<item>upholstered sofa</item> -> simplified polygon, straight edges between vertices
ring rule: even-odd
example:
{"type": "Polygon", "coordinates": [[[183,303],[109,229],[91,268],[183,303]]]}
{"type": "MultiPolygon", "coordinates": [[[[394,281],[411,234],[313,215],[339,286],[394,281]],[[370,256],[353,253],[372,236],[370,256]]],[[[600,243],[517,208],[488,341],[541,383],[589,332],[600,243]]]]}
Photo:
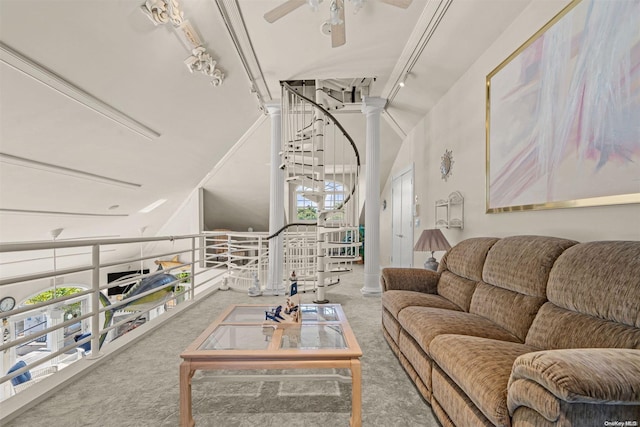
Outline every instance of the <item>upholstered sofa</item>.
{"type": "Polygon", "coordinates": [[[389,345],[443,426],[591,426],[640,425],[640,241],[608,241],[581,243],[561,238],[537,236],[514,236],[505,238],[473,238],[462,241],[444,255],[437,272],[421,269],[384,268],[382,272],[382,329],[389,345]]]}

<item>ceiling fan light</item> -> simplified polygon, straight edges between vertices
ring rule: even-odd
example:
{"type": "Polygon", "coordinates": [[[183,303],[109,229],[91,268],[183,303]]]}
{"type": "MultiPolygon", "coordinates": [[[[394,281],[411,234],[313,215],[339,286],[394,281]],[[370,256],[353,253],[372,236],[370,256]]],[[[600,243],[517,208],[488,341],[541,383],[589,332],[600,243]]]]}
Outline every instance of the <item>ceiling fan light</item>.
{"type": "Polygon", "coordinates": [[[343,23],[343,21],[340,17],[340,8],[337,4],[335,0],[333,0],[330,7],[330,17],[329,22],[333,25],[339,25],[343,23]]]}
{"type": "Polygon", "coordinates": [[[352,2],[354,10],[354,14],[359,12],[359,10],[363,7],[364,3],[364,0],[349,0],[352,2]]]}
{"type": "Polygon", "coordinates": [[[308,3],[314,12],[318,10],[319,8],[319,6],[322,1],[323,0],[307,0],[308,3]]]}

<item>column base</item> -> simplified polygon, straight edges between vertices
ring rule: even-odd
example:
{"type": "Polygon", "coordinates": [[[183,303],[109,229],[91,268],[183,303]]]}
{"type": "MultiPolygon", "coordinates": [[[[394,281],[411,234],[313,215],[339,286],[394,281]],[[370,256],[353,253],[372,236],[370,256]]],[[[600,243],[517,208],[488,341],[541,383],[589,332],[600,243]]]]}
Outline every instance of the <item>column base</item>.
{"type": "Polygon", "coordinates": [[[365,296],[380,296],[382,293],[382,288],[380,282],[380,274],[372,274],[364,273],[364,280],[365,286],[359,291],[365,296]]]}
{"type": "Polygon", "coordinates": [[[372,290],[368,289],[365,287],[364,287],[360,289],[361,294],[364,296],[381,296],[382,292],[381,290],[372,290]]]}

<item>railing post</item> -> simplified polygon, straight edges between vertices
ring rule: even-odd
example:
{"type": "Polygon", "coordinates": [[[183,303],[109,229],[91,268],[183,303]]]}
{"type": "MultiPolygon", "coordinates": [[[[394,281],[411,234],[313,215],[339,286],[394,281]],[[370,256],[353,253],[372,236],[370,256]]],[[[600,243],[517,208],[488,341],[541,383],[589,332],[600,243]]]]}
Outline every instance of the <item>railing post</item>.
{"type": "Polygon", "coordinates": [[[258,254],[257,265],[257,276],[259,280],[260,286],[260,291],[262,291],[263,284],[264,278],[262,273],[263,271],[262,265],[263,245],[263,240],[262,236],[258,236],[258,249],[257,256],[258,254]]]}
{"type": "Polygon", "coordinates": [[[91,283],[92,287],[91,302],[91,309],[92,313],[91,320],[91,353],[89,357],[91,359],[96,359],[101,356],[99,347],[100,335],[100,325],[99,321],[100,317],[100,307],[99,290],[100,282],[100,256],[99,245],[95,244],[92,247],[92,272],[91,283]]]}
{"type": "Polygon", "coordinates": [[[231,247],[231,238],[230,234],[226,234],[227,240],[227,254],[226,252],[227,261],[226,261],[229,277],[231,274],[232,267],[231,254],[232,254],[231,247]]]}
{"type": "Polygon", "coordinates": [[[321,229],[319,224],[318,227],[316,247],[316,261],[317,281],[316,298],[313,303],[321,304],[325,304],[329,302],[326,298],[325,287],[325,255],[324,240],[326,235],[320,231],[321,229]]]}
{"type": "Polygon", "coordinates": [[[190,271],[191,269],[190,276],[190,290],[189,292],[190,296],[190,300],[193,301],[195,296],[195,271],[196,249],[196,239],[194,236],[192,239],[191,262],[190,271]]]}
{"type": "MultiPolygon", "coordinates": [[[[54,331],[51,332],[46,335],[47,345],[47,350],[51,353],[57,352],[60,348],[64,346],[64,332],[60,327],[54,331]],[[62,341],[63,345],[60,345],[62,341]]],[[[64,322],[64,312],[59,308],[52,308],[49,306],[46,311],[47,322],[45,326],[46,328],[56,326],[63,322],[64,322]]],[[[57,358],[52,359],[52,363],[57,364],[60,360],[60,356],[55,357],[57,358]]]]}

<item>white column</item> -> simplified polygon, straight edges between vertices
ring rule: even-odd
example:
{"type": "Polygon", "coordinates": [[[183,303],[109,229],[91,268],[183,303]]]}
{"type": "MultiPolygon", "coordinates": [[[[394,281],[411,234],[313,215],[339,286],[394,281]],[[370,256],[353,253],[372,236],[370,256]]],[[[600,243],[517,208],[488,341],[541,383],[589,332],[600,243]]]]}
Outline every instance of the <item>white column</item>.
{"type": "MultiPolygon", "coordinates": [[[[279,167],[281,163],[280,151],[282,150],[282,108],[279,100],[265,104],[265,106],[271,118],[271,152],[270,161],[271,165],[270,184],[270,203],[269,226],[269,233],[272,234],[281,229],[284,225],[284,171],[279,167]]],[[[282,234],[269,240],[269,265],[267,282],[264,293],[267,295],[275,295],[284,294],[285,288],[282,278],[283,276],[283,241],[282,234]]]]}
{"type": "Polygon", "coordinates": [[[380,115],[387,101],[378,97],[365,97],[362,104],[362,111],[366,116],[366,163],[365,179],[366,183],[365,204],[365,245],[364,286],[361,290],[362,294],[366,296],[380,295],[382,291],[380,283],[380,208],[380,128],[380,115]]]}

